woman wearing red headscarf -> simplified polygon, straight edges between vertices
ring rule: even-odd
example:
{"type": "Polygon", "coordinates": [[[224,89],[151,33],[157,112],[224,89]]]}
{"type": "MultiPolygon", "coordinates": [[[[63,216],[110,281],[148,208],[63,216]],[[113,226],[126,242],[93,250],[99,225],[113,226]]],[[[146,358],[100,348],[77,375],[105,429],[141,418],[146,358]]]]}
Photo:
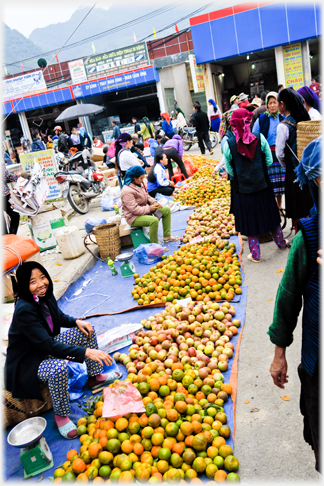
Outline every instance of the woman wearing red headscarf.
{"type": "Polygon", "coordinates": [[[284,239],[280,223],[280,217],[278,208],[268,175],[267,166],[271,165],[273,161],[270,148],[263,134],[256,136],[251,133],[250,126],[252,113],[241,107],[233,112],[230,122],[232,130],[235,136],[227,139],[223,147],[226,171],[232,178],[231,208],[235,218],[235,226],[237,231],[247,236],[250,252],[248,259],[256,263],[261,261],[259,240],[256,235],[271,232],[274,241],[281,250],[291,245],[284,239]]]}
{"type": "Polygon", "coordinates": [[[172,138],[174,134],[174,130],[171,122],[170,119],[169,113],[165,112],[160,114],[163,120],[162,125],[162,130],[164,131],[166,138],[167,136],[170,140],[172,138]]]}

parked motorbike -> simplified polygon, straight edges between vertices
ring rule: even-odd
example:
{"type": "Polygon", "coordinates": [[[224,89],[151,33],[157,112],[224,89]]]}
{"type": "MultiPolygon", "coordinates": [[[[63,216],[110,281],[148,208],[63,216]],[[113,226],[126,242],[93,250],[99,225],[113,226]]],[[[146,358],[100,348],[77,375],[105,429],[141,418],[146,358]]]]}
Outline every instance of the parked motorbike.
{"type": "MultiPolygon", "coordinates": [[[[188,151],[194,144],[198,143],[198,139],[195,127],[185,127],[180,131],[180,135],[183,141],[183,147],[184,151],[188,151]]],[[[209,137],[211,142],[212,149],[214,149],[217,145],[219,141],[218,137],[218,133],[210,131],[209,133],[209,137]]]]}
{"type": "Polygon", "coordinates": [[[68,188],[63,193],[63,197],[67,197],[68,200],[72,208],[77,212],[81,214],[86,214],[89,210],[89,206],[90,200],[103,193],[106,186],[103,174],[97,170],[97,168],[94,162],[90,160],[90,154],[87,150],[87,162],[85,162],[83,157],[82,152],[78,152],[73,156],[69,158],[62,154],[57,157],[58,163],[60,169],[54,176],[59,183],[68,183],[68,188]]]}

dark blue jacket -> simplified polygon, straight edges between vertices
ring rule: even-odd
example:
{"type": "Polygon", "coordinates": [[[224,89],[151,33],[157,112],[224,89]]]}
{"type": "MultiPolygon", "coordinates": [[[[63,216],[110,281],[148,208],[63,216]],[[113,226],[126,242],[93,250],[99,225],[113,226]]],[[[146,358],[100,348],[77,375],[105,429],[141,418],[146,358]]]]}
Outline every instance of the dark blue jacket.
{"type": "Polygon", "coordinates": [[[76,326],[76,320],[66,315],[59,308],[53,294],[46,302],[50,312],[54,326],[52,332],[49,327],[40,305],[35,302],[29,302],[22,299],[18,299],[9,331],[9,343],[7,351],[4,374],[6,390],[11,391],[13,397],[22,399],[29,398],[37,398],[42,399],[39,381],[37,377],[38,368],[41,362],[47,359],[50,355],[61,359],[69,359],[81,363],[84,361],[86,348],[78,346],[66,344],[54,341],[53,338],[61,332],[61,327],[71,328],[76,326]]]}
{"type": "Polygon", "coordinates": [[[37,151],[41,151],[46,149],[46,148],[43,142],[36,137],[35,139],[34,137],[31,147],[32,152],[37,151]]]}
{"type": "Polygon", "coordinates": [[[118,126],[116,124],[113,129],[113,133],[112,135],[113,139],[117,140],[119,137],[121,133],[121,132],[118,126]]]}
{"type": "Polygon", "coordinates": [[[234,173],[233,190],[236,192],[243,194],[250,194],[259,192],[267,188],[270,183],[267,168],[265,162],[265,157],[261,150],[260,136],[258,141],[254,158],[251,160],[240,154],[237,150],[236,137],[232,137],[227,140],[232,154],[231,167],[232,165],[234,173]]]}

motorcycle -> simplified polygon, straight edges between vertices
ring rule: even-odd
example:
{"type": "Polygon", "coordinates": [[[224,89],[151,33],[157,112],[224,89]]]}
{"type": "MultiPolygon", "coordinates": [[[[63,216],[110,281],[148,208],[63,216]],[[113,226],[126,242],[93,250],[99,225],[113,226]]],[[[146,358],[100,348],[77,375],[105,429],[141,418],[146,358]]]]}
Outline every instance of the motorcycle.
{"type": "MultiPolygon", "coordinates": [[[[196,132],[196,128],[192,127],[185,127],[180,131],[180,135],[183,141],[183,147],[184,151],[188,151],[194,144],[198,143],[198,138],[196,132]]],[[[219,141],[218,137],[218,133],[210,131],[209,133],[209,137],[211,142],[212,149],[214,149],[217,145],[219,141]]]]}
{"type": "Polygon", "coordinates": [[[87,149],[87,162],[84,161],[83,152],[78,152],[73,156],[69,158],[62,154],[57,157],[58,163],[60,169],[54,176],[59,183],[68,183],[68,188],[63,191],[63,197],[67,197],[68,200],[72,208],[77,212],[81,214],[86,214],[89,210],[89,206],[90,200],[103,193],[106,186],[104,175],[98,171],[94,162],[90,160],[90,153],[87,149]]]}

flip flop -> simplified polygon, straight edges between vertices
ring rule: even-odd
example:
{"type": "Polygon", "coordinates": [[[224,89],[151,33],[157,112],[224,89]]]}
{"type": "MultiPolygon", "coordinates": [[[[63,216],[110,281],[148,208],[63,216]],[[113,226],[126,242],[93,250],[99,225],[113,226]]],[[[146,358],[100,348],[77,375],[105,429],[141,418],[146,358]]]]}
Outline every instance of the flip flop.
{"type": "Polygon", "coordinates": [[[164,237],[164,243],[172,242],[175,241],[177,241],[181,238],[172,236],[168,239],[165,239],[164,237]]]}
{"type": "Polygon", "coordinates": [[[74,438],[78,437],[78,433],[76,425],[70,420],[68,423],[60,427],[58,427],[58,432],[59,430],[60,435],[66,439],[76,439],[74,438]],[[75,432],[75,434],[68,436],[69,432],[75,432]]]}

